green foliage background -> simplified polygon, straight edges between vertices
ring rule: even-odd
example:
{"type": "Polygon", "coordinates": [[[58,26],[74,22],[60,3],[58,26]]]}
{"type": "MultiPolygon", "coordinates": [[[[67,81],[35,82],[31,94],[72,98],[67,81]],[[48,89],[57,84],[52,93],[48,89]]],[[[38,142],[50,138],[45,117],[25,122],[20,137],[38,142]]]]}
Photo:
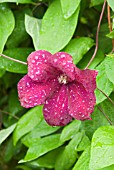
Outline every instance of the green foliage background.
{"type": "MultiPolygon", "coordinates": [[[[22,170],[46,170],[50,169],[59,170],[114,170],[114,105],[98,90],[95,91],[97,102],[94,112],[92,115],[92,120],[83,122],[74,120],[69,124],[64,127],[51,127],[45,122],[42,113],[42,106],[37,106],[31,109],[25,109],[21,107],[18,99],[17,88],[17,83],[27,72],[27,66],[4,58],[0,56],[0,136],[0,170],[13,170],[17,169],[22,170]]],[[[42,49],[47,50],[53,54],[54,53],[60,51],[65,51],[72,55],[74,62],[80,69],[84,69],[91,58],[95,47],[95,39],[98,22],[104,0],[24,0],[0,0],[0,53],[6,54],[8,56],[26,62],[28,56],[32,51],[42,49]]],[[[97,87],[101,90],[114,101],[114,57],[112,44],[112,40],[114,37],[114,29],[110,33],[107,18],[107,10],[105,10],[99,34],[99,48],[95,58],[89,67],[91,69],[96,69],[99,73],[97,77],[97,87]]],[[[113,19],[114,17],[114,0],[107,0],[107,5],[109,5],[111,9],[112,30],[114,27],[113,19]]]]}

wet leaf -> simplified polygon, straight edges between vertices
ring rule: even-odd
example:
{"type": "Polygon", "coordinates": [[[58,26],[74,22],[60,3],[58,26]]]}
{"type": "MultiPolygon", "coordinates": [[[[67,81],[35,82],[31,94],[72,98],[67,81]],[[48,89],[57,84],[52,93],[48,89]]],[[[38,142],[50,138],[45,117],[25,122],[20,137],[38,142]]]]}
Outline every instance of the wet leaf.
{"type": "Polygon", "coordinates": [[[90,154],[90,146],[88,146],[84,152],[83,152],[78,160],[72,170],[83,170],[81,169],[85,170],[89,170],[89,166],[90,154]]]}
{"type": "Polygon", "coordinates": [[[112,39],[114,38],[114,30],[112,31],[108,34],[106,36],[112,39]]]}
{"type": "Polygon", "coordinates": [[[92,140],[91,150],[90,165],[90,169],[96,170],[97,169],[103,168],[110,165],[114,164],[114,153],[113,155],[114,151],[114,127],[112,126],[103,126],[105,127],[100,127],[94,134],[92,140]]]}
{"type": "Polygon", "coordinates": [[[108,55],[105,60],[105,68],[107,76],[112,83],[114,84],[114,66],[113,68],[114,64],[114,55],[108,55]]]}
{"type": "Polygon", "coordinates": [[[114,1],[112,0],[107,0],[107,1],[109,5],[112,9],[114,12],[114,1]]]}
{"type": "MultiPolygon", "coordinates": [[[[27,73],[27,65],[22,64],[8,59],[1,57],[0,60],[0,68],[1,68],[7,71],[15,73],[27,73]]],[[[10,48],[12,49],[8,49],[4,51],[4,54],[12,58],[22,61],[27,62],[27,59],[28,55],[34,50],[31,48],[10,48]]]]}
{"type": "MultiPolygon", "coordinates": [[[[111,81],[110,83],[110,79],[109,81],[108,77],[106,73],[105,66],[105,62],[102,62],[97,68],[96,66],[96,70],[98,70],[98,74],[96,79],[97,83],[97,87],[103,91],[107,96],[109,96],[113,90],[113,85],[111,81]]],[[[106,96],[101,93],[97,88],[95,92],[96,98],[96,102],[97,104],[102,102],[102,101],[106,99],[106,96]]]]}
{"type": "Polygon", "coordinates": [[[52,53],[53,53],[57,52],[65,47],[68,43],[72,37],[76,28],[77,22],[78,21],[79,7],[77,9],[75,13],[69,19],[65,20],[63,16],[60,2],[58,0],[54,0],[47,10],[43,18],[42,23],[41,29],[40,32],[40,40],[39,49],[43,49],[48,51],[52,53]],[[56,12],[56,16],[55,14],[56,12]],[[67,31],[68,30],[70,31],[67,31]]]}
{"type": "Polygon", "coordinates": [[[50,126],[46,123],[44,119],[37,125],[36,125],[32,131],[22,138],[22,143],[24,144],[28,147],[30,147],[33,143],[38,142],[36,141],[40,139],[40,137],[46,136],[55,132],[59,129],[61,128],[59,127],[54,127],[50,126]]]}
{"type": "Polygon", "coordinates": [[[74,137],[77,132],[78,132],[81,125],[81,121],[75,120],[73,121],[69,124],[63,128],[60,139],[62,143],[63,142],[64,142],[71,139],[72,137],[73,139],[73,135],[74,137]]]}
{"type": "MultiPolygon", "coordinates": [[[[14,28],[15,22],[13,14],[9,7],[4,3],[2,4],[0,4],[0,52],[2,52],[4,48],[6,42],[8,38],[12,32],[14,28]]],[[[0,63],[1,61],[1,56],[0,58],[0,63]]]]}
{"type": "Polygon", "coordinates": [[[40,30],[41,20],[37,19],[33,17],[28,16],[30,15],[25,15],[25,27],[27,32],[32,38],[35,49],[36,50],[38,50],[39,46],[39,32],[40,30]]]}
{"type": "Polygon", "coordinates": [[[60,134],[55,134],[53,135],[52,135],[42,138],[32,145],[28,150],[26,155],[24,159],[19,162],[20,163],[21,163],[33,160],[39,157],[52,150],[56,148],[57,148],[63,144],[59,141],[60,137],[60,134]]]}
{"type": "Polygon", "coordinates": [[[18,4],[19,3],[23,3],[21,4],[26,3],[32,3],[32,0],[0,0],[0,3],[7,2],[14,2],[18,4]]]}
{"type": "Polygon", "coordinates": [[[31,109],[25,114],[20,118],[18,122],[15,130],[13,136],[14,145],[16,145],[16,144],[21,137],[29,132],[38,124],[39,124],[43,117],[42,114],[42,107],[40,106],[36,106],[38,107],[35,107],[31,109]]]}
{"type": "Polygon", "coordinates": [[[29,15],[31,14],[31,10],[28,8],[23,8],[21,9],[21,8],[19,9],[14,11],[15,23],[15,27],[12,33],[8,39],[7,44],[6,42],[6,47],[9,48],[25,47],[27,47],[29,43],[30,39],[30,38],[25,29],[25,14],[29,14],[29,15]]]}
{"type": "Polygon", "coordinates": [[[76,64],[83,58],[84,54],[86,54],[94,44],[94,42],[91,38],[87,37],[82,37],[80,38],[76,38],[71,40],[67,46],[65,47],[64,51],[69,53],[73,58],[74,63],[76,64]]]}
{"type": "Polygon", "coordinates": [[[8,136],[12,133],[16,126],[16,124],[13,124],[13,125],[9,127],[6,129],[1,130],[0,133],[0,144],[5,140],[6,140],[8,136]]]}
{"type": "Polygon", "coordinates": [[[35,166],[40,167],[45,167],[51,169],[55,167],[55,163],[59,153],[60,153],[63,148],[64,147],[60,147],[58,148],[53,150],[42,156],[36,160],[31,162],[30,164],[32,164],[30,165],[37,167],[35,166]]]}
{"type": "Polygon", "coordinates": [[[77,133],[69,143],[64,149],[57,159],[55,166],[55,170],[67,170],[71,169],[72,166],[75,162],[77,158],[77,147],[82,138],[83,134],[83,132],[78,132],[80,133],[77,133]]]}
{"type": "Polygon", "coordinates": [[[78,7],[80,3],[81,0],[71,0],[73,1],[69,0],[65,1],[67,0],[61,0],[61,4],[63,13],[65,19],[67,19],[72,16],[78,7]]]}

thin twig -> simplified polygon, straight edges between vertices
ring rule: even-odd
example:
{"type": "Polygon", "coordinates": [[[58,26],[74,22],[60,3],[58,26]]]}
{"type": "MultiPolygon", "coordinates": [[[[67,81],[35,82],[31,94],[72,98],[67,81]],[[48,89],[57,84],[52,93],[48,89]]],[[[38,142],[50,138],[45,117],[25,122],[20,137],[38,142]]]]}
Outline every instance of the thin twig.
{"type": "Polygon", "coordinates": [[[112,31],[112,26],[110,13],[110,7],[107,3],[107,15],[109,28],[110,32],[112,31]]]}
{"type": "Polygon", "coordinates": [[[98,24],[97,28],[96,37],[96,44],[95,48],[94,53],[91,59],[85,68],[86,70],[90,65],[91,63],[94,59],[96,55],[98,48],[98,39],[100,28],[101,23],[103,16],[106,4],[106,0],[105,0],[103,5],[101,13],[98,24]]]}
{"type": "Polygon", "coordinates": [[[32,10],[32,12],[39,6],[43,3],[39,2],[39,4],[38,2],[32,10]]]}
{"type": "Polygon", "coordinates": [[[114,103],[112,99],[108,96],[100,89],[97,87],[98,90],[105,96],[106,96],[109,101],[114,105],[114,103]]]}
{"type": "Polygon", "coordinates": [[[107,115],[105,113],[100,106],[97,106],[98,108],[102,113],[110,124],[110,125],[114,126],[114,125],[107,115]]]}
{"type": "MultiPolygon", "coordinates": [[[[109,28],[110,32],[112,32],[112,27],[111,18],[110,11],[110,7],[107,3],[107,15],[109,28]]],[[[114,39],[112,39],[112,47],[113,45],[112,53],[114,50],[114,39]]]]}
{"type": "Polygon", "coordinates": [[[16,115],[11,115],[9,112],[5,111],[4,111],[0,109],[0,113],[1,112],[10,116],[18,120],[19,120],[19,117],[15,116],[16,115]]]}
{"type": "Polygon", "coordinates": [[[0,53],[0,57],[1,56],[7,59],[17,62],[22,64],[27,65],[27,62],[25,62],[12,58],[0,53]]]}

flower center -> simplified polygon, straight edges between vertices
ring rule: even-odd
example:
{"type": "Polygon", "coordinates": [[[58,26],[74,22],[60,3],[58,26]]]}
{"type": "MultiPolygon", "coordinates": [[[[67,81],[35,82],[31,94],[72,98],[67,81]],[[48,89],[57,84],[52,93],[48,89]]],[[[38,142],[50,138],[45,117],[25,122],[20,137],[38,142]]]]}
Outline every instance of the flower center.
{"type": "Polygon", "coordinates": [[[65,75],[63,74],[59,76],[58,79],[59,83],[62,84],[67,84],[68,82],[68,77],[65,75]]]}

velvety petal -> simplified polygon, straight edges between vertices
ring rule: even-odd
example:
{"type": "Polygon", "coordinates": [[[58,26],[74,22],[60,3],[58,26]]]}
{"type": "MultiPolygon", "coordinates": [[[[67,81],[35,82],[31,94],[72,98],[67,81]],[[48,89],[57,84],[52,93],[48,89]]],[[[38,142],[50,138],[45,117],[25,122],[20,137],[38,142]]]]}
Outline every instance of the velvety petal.
{"type": "Polygon", "coordinates": [[[58,80],[55,79],[51,80],[47,80],[49,81],[45,83],[41,83],[33,81],[30,77],[27,76],[29,75],[26,75],[19,81],[18,86],[18,93],[19,99],[21,103],[22,106],[26,108],[35,107],[33,106],[44,104],[47,97],[51,96],[54,90],[56,90],[56,88],[59,88],[58,80]]]}
{"type": "Polygon", "coordinates": [[[55,54],[50,58],[49,57],[49,62],[56,68],[61,71],[72,80],[76,79],[75,78],[75,65],[73,63],[72,57],[67,53],[63,52],[59,52],[55,54]]]}
{"type": "Polygon", "coordinates": [[[68,86],[69,97],[68,102],[69,110],[69,114],[76,119],[81,120],[91,119],[90,116],[91,113],[93,112],[96,101],[96,99],[94,93],[86,91],[86,90],[81,83],[75,82],[74,83],[70,83],[68,86]]]}
{"type": "Polygon", "coordinates": [[[86,90],[90,92],[93,92],[96,88],[96,77],[98,73],[96,70],[90,70],[88,69],[84,70],[80,70],[77,68],[75,69],[76,73],[75,71],[76,79],[79,83],[82,83],[86,90]]]}
{"type": "Polygon", "coordinates": [[[27,62],[28,60],[28,76],[33,80],[39,82],[45,82],[48,80],[46,79],[54,78],[58,75],[58,71],[49,64],[48,61],[49,58],[52,58],[52,54],[48,52],[43,50],[39,50],[39,51],[32,52],[28,57],[27,62]]]}
{"type": "Polygon", "coordinates": [[[72,119],[72,118],[68,113],[68,99],[67,90],[67,86],[63,85],[62,85],[59,90],[54,93],[51,98],[47,99],[45,104],[44,107],[43,111],[44,113],[44,117],[48,124],[52,126],[63,126],[70,122],[72,119]]]}

